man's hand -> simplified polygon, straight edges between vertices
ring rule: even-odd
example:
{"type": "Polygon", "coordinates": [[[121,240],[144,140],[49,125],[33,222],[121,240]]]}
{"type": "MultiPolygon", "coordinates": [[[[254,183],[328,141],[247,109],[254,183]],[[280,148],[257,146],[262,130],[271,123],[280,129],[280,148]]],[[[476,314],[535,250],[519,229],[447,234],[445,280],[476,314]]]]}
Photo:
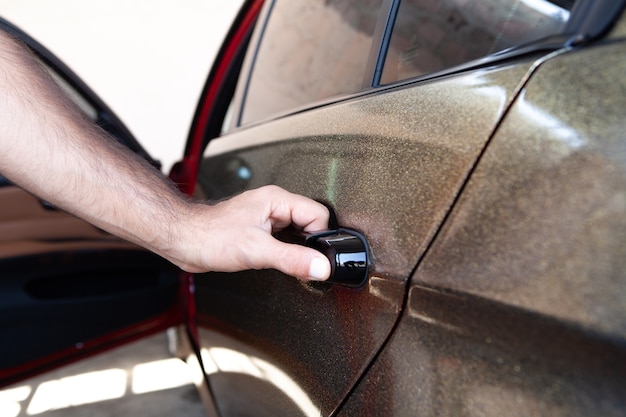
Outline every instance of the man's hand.
{"type": "Polygon", "coordinates": [[[190,272],[215,271],[236,271],[250,269],[272,268],[305,280],[324,280],[330,276],[330,264],[323,255],[312,249],[282,242],[274,238],[271,234],[292,224],[306,231],[325,230],[328,226],[329,213],[326,207],[305,197],[290,193],[276,186],[267,186],[255,190],[249,191],[212,206],[197,204],[192,205],[188,218],[180,218],[180,228],[175,231],[171,249],[164,252],[169,255],[171,261],[190,272]]]}

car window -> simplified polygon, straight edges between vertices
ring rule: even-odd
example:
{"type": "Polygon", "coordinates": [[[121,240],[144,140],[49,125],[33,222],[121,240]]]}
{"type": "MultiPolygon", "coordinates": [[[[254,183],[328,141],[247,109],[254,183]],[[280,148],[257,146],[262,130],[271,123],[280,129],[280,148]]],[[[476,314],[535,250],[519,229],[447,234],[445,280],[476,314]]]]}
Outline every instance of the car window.
{"type": "Polygon", "coordinates": [[[260,120],[282,112],[337,95],[356,92],[363,88],[365,74],[382,0],[276,0],[267,23],[252,71],[245,99],[241,120],[242,124],[260,120]]]}
{"type": "Polygon", "coordinates": [[[569,18],[574,1],[562,0],[449,0],[442,1],[428,0],[402,0],[398,9],[384,65],[380,83],[385,84],[447,69],[516,46],[522,45],[548,36],[562,33],[569,18]]]}

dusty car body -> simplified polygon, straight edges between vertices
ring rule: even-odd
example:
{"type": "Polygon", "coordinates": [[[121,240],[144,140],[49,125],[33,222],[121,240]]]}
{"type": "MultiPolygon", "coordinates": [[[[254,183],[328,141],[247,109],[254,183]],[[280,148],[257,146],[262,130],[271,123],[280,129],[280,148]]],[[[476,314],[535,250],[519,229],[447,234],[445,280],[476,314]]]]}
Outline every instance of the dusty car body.
{"type": "MultiPolygon", "coordinates": [[[[270,183],[327,203],[334,215],[331,228],[349,227],[367,238],[371,260],[367,282],[359,287],[302,283],[271,270],[191,275],[178,273],[151,255],[95,231],[61,239],[20,234],[6,242],[7,254],[2,260],[5,300],[3,327],[11,328],[17,346],[44,339],[42,312],[65,316],[66,337],[43,343],[34,351],[5,349],[2,376],[8,382],[61,362],[177,325],[178,354],[205,375],[200,388],[210,416],[331,415],[624,415],[626,408],[623,383],[626,377],[626,120],[626,43],[622,1],[486,1],[469,2],[375,1],[277,2],[246,1],[223,46],[201,98],[183,158],[170,175],[185,191],[199,198],[217,199],[270,183]],[[96,309],[87,274],[103,285],[118,283],[110,292],[117,307],[112,321],[106,302],[96,309]],[[15,253],[16,240],[47,242],[46,246],[15,253]],[[73,295],[57,290],[59,281],[85,289],[73,295]],[[133,277],[138,269],[146,276],[142,282],[133,277]]],[[[85,86],[73,86],[91,98],[85,86]]]]}

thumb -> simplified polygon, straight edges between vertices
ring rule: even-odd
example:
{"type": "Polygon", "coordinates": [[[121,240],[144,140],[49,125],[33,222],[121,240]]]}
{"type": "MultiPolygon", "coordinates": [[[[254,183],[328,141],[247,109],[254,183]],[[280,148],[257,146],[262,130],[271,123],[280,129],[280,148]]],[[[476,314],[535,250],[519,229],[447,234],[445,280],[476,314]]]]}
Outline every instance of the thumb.
{"type": "Polygon", "coordinates": [[[330,278],[331,268],[330,263],[326,257],[316,250],[295,244],[284,243],[274,238],[264,247],[266,262],[268,267],[278,270],[288,275],[296,277],[305,280],[310,280],[321,281],[330,278]]]}

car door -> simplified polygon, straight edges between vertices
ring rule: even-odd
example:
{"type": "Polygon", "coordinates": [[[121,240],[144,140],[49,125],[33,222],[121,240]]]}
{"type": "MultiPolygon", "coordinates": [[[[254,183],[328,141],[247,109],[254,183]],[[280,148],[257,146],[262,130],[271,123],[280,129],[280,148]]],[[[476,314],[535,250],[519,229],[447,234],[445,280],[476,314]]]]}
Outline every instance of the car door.
{"type": "MultiPolygon", "coordinates": [[[[0,182],[0,329],[2,342],[0,346],[0,385],[4,385],[93,353],[181,323],[182,316],[179,272],[163,259],[133,245],[114,237],[31,195],[2,178],[0,182]]],[[[114,135],[120,141],[158,167],[158,162],[151,159],[107,106],[68,68],[41,45],[7,21],[0,19],[0,27],[25,42],[34,52],[76,104],[94,121],[114,135]]]]}
{"type": "Polygon", "coordinates": [[[624,382],[626,378],[626,309],[623,302],[626,291],[626,205],[622,204],[626,188],[625,94],[626,46],[623,35],[626,25],[623,17],[610,38],[582,48],[561,51],[540,66],[506,116],[441,231],[414,274],[405,313],[389,343],[340,415],[386,415],[454,416],[465,415],[500,416],[623,416],[625,412],[624,382]]]}
{"type": "MultiPolygon", "coordinates": [[[[410,277],[428,249],[501,120],[539,58],[562,46],[573,15],[572,4],[540,2],[551,9],[519,8],[517,2],[479,2],[483,6],[496,6],[487,18],[474,9],[408,1],[350,2],[291,2],[277,0],[264,5],[250,43],[231,108],[231,118],[220,137],[211,140],[199,164],[195,195],[217,199],[267,184],[275,184],[326,203],[335,214],[331,227],[349,227],[362,233],[370,244],[371,266],[367,282],[357,289],[339,285],[302,283],[273,271],[250,271],[233,274],[210,273],[195,278],[195,306],[203,366],[221,415],[330,415],[339,410],[384,347],[405,308],[410,277]],[[535,24],[532,35],[505,39],[504,23],[535,24]],[[480,31],[490,20],[494,24],[480,31]],[[466,26],[473,30],[455,30],[466,26]]],[[[368,401],[380,401],[373,392],[353,414],[364,415],[368,401]]]]}

